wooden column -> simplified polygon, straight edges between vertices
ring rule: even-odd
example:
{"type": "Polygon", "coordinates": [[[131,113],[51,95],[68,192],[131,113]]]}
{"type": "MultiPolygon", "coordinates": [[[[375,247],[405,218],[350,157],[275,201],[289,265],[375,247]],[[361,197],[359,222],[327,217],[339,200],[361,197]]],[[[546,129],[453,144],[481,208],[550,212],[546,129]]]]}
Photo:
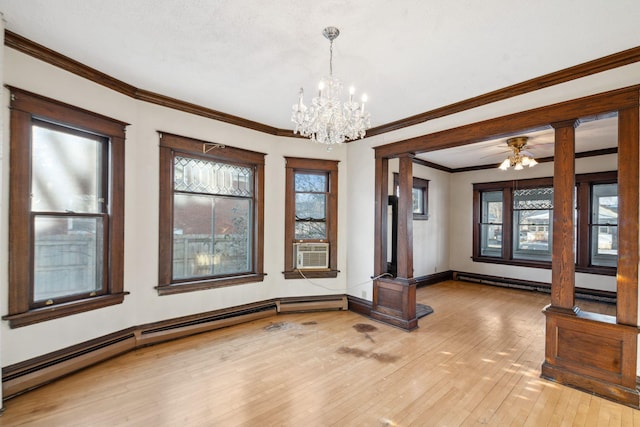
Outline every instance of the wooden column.
{"type": "Polygon", "coordinates": [[[639,153],[639,112],[637,107],[619,111],[618,120],[618,232],[619,239],[617,275],[617,323],[634,326],[638,326],[638,279],[639,247],[639,188],[640,184],[639,171],[640,158],[639,153]]]}
{"type": "Polygon", "coordinates": [[[548,310],[572,313],[576,312],[575,301],[574,220],[575,159],[575,132],[576,120],[572,120],[552,124],[555,130],[554,161],[554,189],[552,263],[551,305],[548,310]]]}
{"type": "MultiPolygon", "coordinates": [[[[397,277],[393,278],[386,276],[373,280],[373,296],[371,317],[382,322],[410,331],[417,328],[416,305],[416,283],[413,277],[413,242],[412,227],[413,223],[412,202],[413,174],[412,175],[413,153],[399,155],[399,192],[398,215],[398,236],[397,240],[398,254],[397,277]]],[[[388,187],[388,159],[376,156],[376,219],[374,260],[376,277],[386,270],[387,221],[388,187]]]]}
{"type": "Polygon", "coordinates": [[[388,158],[376,157],[375,178],[375,205],[374,222],[375,226],[374,235],[374,275],[379,276],[387,271],[387,253],[388,199],[388,184],[389,180],[388,173],[388,158]]]}
{"type": "Polygon", "coordinates": [[[640,135],[639,128],[638,91],[635,95],[635,106],[618,110],[618,233],[617,310],[616,317],[584,312],[574,308],[573,275],[574,265],[572,255],[573,240],[568,238],[570,222],[567,217],[572,209],[568,205],[573,199],[568,175],[573,176],[573,162],[568,159],[568,145],[572,145],[573,133],[569,125],[556,126],[556,145],[554,173],[554,242],[551,305],[544,310],[546,320],[545,361],[542,366],[542,377],[546,378],[638,408],[640,404],[640,394],[637,384],[638,319],[639,197],[640,186],[639,169],[640,158],[639,151],[640,135]]]}
{"type": "Polygon", "coordinates": [[[399,171],[398,178],[399,192],[398,215],[398,258],[397,277],[405,280],[413,277],[413,220],[412,199],[413,177],[412,169],[413,163],[413,154],[404,154],[399,157],[399,171]]]}

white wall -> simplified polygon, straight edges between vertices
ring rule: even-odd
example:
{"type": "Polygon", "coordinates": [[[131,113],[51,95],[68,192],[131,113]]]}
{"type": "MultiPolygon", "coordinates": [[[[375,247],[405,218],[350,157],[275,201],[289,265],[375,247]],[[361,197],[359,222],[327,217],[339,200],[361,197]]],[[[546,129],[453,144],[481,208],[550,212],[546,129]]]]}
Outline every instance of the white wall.
{"type": "MultiPolygon", "coordinates": [[[[126,133],[125,164],[125,243],[124,288],[130,293],[122,304],[10,330],[6,321],[0,324],[0,356],[5,366],[132,326],[279,297],[304,295],[341,294],[346,292],[347,250],[346,246],[348,178],[346,172],[347,147],[339,146],[328,152],[325,147],[302,139],[278,137],[135,100],[5,47],[4,83],[129,123],[126,133]],[[154,287],[158,284],[158,255],[159,155],[158,130],[266,153],[265,166],[265,280],[261,282],[159,297],[154,287]],[[285,156],[332,159],[339,161],[338,235],[338,267],[341,271],[336,279],[313,279],[317,286],[305,280],[284,280],[284,234],[285,156]]],[[[7,204],[9,158],[2,155],[0,212],[1,224],[0,262],[6,267],[8,256],[7,231],[8,217],[7,204]]],[[[7,313],[8,278],[4,266],[0,278],[1,314],[7,313]]],[[[8,91],[4,89],[4,105],[2,119],[9,122],[8,91]]],[[[3,136],[9,137],[6,128],[3,136]]]]}

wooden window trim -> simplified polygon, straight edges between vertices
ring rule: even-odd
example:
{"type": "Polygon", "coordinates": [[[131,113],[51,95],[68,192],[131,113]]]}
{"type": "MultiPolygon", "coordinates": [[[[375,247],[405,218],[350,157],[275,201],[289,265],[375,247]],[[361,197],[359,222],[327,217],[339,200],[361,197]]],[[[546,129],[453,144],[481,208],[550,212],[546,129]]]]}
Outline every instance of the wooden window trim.
{"type": "Polygon", "coordinates": [[[124,149],[126,123],[23,90],[8,86],[10,93],[10,165],[9,180],[10,184],[9,205],[9,280],[8,314],[1,318],[9,321],[9,327],[15,328],[121,303],[128,292],[124,292],[124,167],[125,156],[124,149]],[[109,141],[109,154],[111,169],[108,179],[109,223],[108,233],[105,239],[108,243],[105,255],[108,266],[107,295],[99,295],[39,308],[30,308],[30,295],[33,284],[33,243],[34,233],[31,217],[31,127],[34,119],[52,123],[107,137],[109,141]]]}
{"type": "Polygon", "coordinates": [[[159,176],[160,194],[159,219],[159,283],[156,288],[159,295],[169,295],[263,281],[265,276],[264,269],[264,172],[266,154],[222,145],[159,131],[160,139],[160,172],[159,176]],[[254,206],[252,214],[254,219],[252,258],[253,272],[212,278],[174,281],[172,277],[173,241],[173,159],[175,154],[183,154],[190,157],[206,158],[223,162],[247,164],[254,166],[254,206]]]}
{"type": "MultiPolygon", "coordinates": [[[[513,258],[512,232],[513,228],[513,208],[512,191],[515,187],[522,188],[548,187],[553,185],[553,179],[548,177],[511,181],[504,181],[473,184],[474,191],[473,202],[473,251],[472,258],[474,262],[478,262],[547,269],[551,269],[551,261],[542,261],[518,259],[513,258]],[[503,191],[503,244],[501,257],[480,256],[480,224],[481,206],[480,193],[487,191],[503,191]]],[[[577,231],[576,259],[575,272],[612,276],[616,276],[616,267],[596,266],[590,265],[590,241],[589,226],[590,204],[590,189],[593,184],[617,183],[617,171],[590,173],[576,175],[577,231]]]]}
{"type": "Polygon", "coordinates": [[[338,223],[337,219],[338,211],[338,165],[339,161],[329,160],[289,157],[285,157],[286,167],[285,187],[286,189],[285,210],[285,261],[283,274],[285,279],[320,278],[336,278],[339,271],[337,267],[337,246],[338,242],[337,235],[338,223]],[[329,268],[325,270],[311,269],[306,269],[301,272],[293,268],[293,245],[295,241],[295,191],[294,184],[296,171],[323,172],[329,174],[329,187],[327,221],[327,241],[329,245],[329,268]]]}

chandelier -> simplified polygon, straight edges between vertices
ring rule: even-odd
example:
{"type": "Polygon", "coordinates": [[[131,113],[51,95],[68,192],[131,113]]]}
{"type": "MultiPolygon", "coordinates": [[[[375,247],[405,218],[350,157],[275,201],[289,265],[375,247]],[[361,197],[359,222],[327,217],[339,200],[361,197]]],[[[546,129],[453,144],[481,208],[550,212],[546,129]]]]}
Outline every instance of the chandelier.
{"type": "Polygon", "coordinates": [[[506,170],[510,167],[514,167],[514,170],[522,170],[524,166],[532,167],[539,163],[527,152],[523,150],[527,147],[528,137],[524,136],[522,137],[516,137],[508,139],[506,142],[513,153],[499,165],[499,169],[506,170]]]}
{"type": "Polygon", "coordinates": [[[292,120],[295,124],[294,134],[298,133],[305,137],[309,137],[312,141],[329,145],[329,150],[332,144],[339,144],[347,140],[353,140],[364,137],[366,129],[370,129],[370,113],[364,109],[367,98],[363,93],[360,104],[354,100],[355,89],[350,87],[348,100],[343,103],[340,99],[342,92],[342,84],[338,79],[333,77],[333,68],[332,64],[333,52],[333,42],[340,33],[337,27],[328,27],[323,30],[323,34],[330,42],[329,76],[322,79],[318,87],[318,95],[313,98],[309,107],[304,104],[304,90],[300,87],[298,103],[293,105],[292,120]]]}

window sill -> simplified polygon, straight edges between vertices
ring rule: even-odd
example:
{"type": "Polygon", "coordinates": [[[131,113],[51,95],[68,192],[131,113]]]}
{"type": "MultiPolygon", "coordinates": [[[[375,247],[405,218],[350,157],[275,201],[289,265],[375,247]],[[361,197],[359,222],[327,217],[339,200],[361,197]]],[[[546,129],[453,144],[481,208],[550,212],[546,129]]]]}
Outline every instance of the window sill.
{"type": "Polygon", "coordinates": [[[286,279],[302,279],[309,278],[307,279],[316,278],[336,278],[340,270],[326,270],[301,270],[283,271],[284,277],[286,279]]]}
{"type": "Polygon", "coordinates": [[[246,274],[246,275],[196,281],[191,281],[175,283],[171,284],[159,285],[156,288],[159,296],[176,294],[197,291],[217,288],[242,284],[258,282],[262,282],[266,274],[262,273],[257,273],[253,274],[246,274]]]}
{"type": "Polygon", "coordinates": [[[129,292],[100,296],[90,298],[31,310],[27,312],[7,315],[2,317],[2,320],[8,320],[10,328],[16,328],[67,316],[97,309],[122,303],[125,297],[129,292]]]}

